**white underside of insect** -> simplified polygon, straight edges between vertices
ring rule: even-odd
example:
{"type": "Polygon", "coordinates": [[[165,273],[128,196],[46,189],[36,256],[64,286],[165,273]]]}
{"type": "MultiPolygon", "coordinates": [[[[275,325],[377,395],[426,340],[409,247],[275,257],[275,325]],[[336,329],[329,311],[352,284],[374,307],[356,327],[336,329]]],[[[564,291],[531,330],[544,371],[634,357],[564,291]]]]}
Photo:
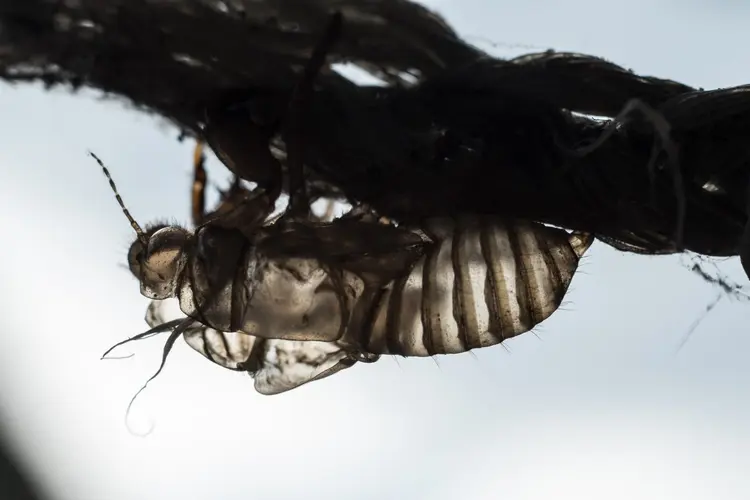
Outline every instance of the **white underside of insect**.
{"type": "MultiPolygon", "coordinates": [[[[254,380],[254,386],[257,392],[264,395],[273,395],[288,391],[313,380],[319,380],[352,365],[345,350],[334,342],[296,341],[260,338],[240,332],[221,332],[194,321],[182,334],[188,345],[214,363],[227,369],[248,372],[254,380]]],[[[185,318],[174,301],[166,300],[158,301],[154,300],[149,305],[146,316],[146,320],[150,327],[154,328],[172,320],[185,318]]]]}

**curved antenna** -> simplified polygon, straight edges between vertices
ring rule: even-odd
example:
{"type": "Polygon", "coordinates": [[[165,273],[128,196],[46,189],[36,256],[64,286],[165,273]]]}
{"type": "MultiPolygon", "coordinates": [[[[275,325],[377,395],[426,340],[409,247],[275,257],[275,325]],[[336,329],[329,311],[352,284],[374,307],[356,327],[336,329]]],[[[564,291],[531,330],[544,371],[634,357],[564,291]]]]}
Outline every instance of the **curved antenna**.
{"type": "Polygon", "coordinates": [[[119,342],[115,344],[105,351],[105,353],[101,356],[100,360],[111,359],[118,359],[116,358],[108,357],[109,353],[118,347],[130,342],[149,338],[156,335],[170,330],[179,326],[185,320],[181,319],[176,319],[161,324],[154,327],[145,332],[139,334],[119,342]]]}
{"type": "Polygon", "coordinates": [[[193,322],[191,318],[187,318],[181,321],[169,336],[163,348],[162,360],[158,369],[135,394],[130,401],[126,410],[125,417],[125,424],[132,434],[141,437],[146,437],[153,431],[155,427],[153,422],[147,432],[143,433],[134,433],[128,424],[132,407],[135,401],[142,392],[147,388],[148,384],[152,381],[162,372],[169,354],[176,341],[187,329],[193,322]]]}
{"type": "Polygon", "coordinates": [[[144,247],[148,245],[148,240],[144,232],[125,206],[123,201],[108,170],[101,160],[92,152],[88,150],[88,154],[99,164],[108,180],[111,188],[115,195],[116,199],[134,231],[136,232],[138,240],[144,245],[144,247]]]}

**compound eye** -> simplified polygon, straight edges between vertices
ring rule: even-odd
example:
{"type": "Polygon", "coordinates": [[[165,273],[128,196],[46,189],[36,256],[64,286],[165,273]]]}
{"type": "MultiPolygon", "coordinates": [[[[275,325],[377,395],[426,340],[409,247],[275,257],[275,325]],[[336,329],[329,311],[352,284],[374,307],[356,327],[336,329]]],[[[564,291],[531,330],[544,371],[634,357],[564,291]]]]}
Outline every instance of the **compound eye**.
{"type": "Polygon", "coordinates": [[[145,266],[150,273],[155,273],[158,280],[168,280],[172,279],[177,271],[177,266],[182,257],[187,239],[187,235],[186,231],[180,228],[168,227],[159,230],[153,234],[149,241],[144,262],[145,266]]]}
{"type": "Polygon", "coordinates": [[[131,245],[128,252],[128,265],[131,272],[136,278],[140,280],[142,276],[142,266],[144,251],[144,246],[140,240],[136,240],[131,245]]]}

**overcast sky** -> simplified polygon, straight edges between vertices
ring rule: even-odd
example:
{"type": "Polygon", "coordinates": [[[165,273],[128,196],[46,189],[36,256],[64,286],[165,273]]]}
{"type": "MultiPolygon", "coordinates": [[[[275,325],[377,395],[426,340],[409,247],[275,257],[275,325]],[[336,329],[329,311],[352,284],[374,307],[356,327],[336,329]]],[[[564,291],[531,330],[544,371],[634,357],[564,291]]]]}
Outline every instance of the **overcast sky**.
{"type": "MultiPolygon", "coordinates": [[[[722,300],[677,354],[678,346],[700,311],[716,297],[716,292],[670,257],[624,255],[596,242],[575,278],[566,304],[536,332],[475,353],[430,359],[383,359],[276,397],[256,395],[250,378],[213,365],[179,341],[164,371],[134,406],[133,420],[157,425],[146,439],[129,434],[122,417],[130,397],[158,365],[163,339],[133,344],[134,359],[102,362],[99,355],[114,342],[144,330],[145,299],[139,295],[137,283],[122,266],[132,234],[97,166],[85,154],[90,147],[108,164],[133,215],[142,222],[168,217],[188,224],[192,143],[178,144],[175,130],[115,103],[0,85],[0,179],[0,226],[5,243],[0,261],[0,291],[5,309],[0,321],[0,412],[12,440],[54,500],[217,499],[497,499],[745,499],[750,493],[750,437],[748,305],[722,300]]],[[[628,2],[444,0],[429,2],[464,35],[484,49],[506,56],[550,48],[600,55],[639,73],[674,79],[707,89],[750,82],[746,51],[750,8],[738,2],[632,0],[628,2]]],[[[722,264],[745,283],[737,261],[722,264]]],[[[215,162],[210,174],[223,175],[215,162]]]]}

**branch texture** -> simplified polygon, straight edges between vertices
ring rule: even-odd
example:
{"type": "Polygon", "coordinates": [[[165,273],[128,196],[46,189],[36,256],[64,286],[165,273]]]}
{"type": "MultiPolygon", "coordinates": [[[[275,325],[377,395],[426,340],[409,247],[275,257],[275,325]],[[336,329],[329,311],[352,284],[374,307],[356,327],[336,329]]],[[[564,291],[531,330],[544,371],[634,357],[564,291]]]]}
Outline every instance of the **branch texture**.
{"type": "MultiPolygon", "coordinates": [[[[200,134],[207,105],[242,102],[249,119],[275,114],[285,105],[333,11],[343,13],[343,31],[318,79],[305,118],[305,163],[321,194],[343,193],[349,200],[367,202],[384,215],[403,221],[468,212],[520,217],[594,233],[601,240],[621,250],[655,254],[690,250],[709,256],[739,255],[746,223],[750,118],[750,87],[703,91],[670,80],[641,76],[595,56],[548,52],[506,60],[494,58],[461,40],[441,17],[407,0],[226,0],[1,0],[0,5],[0,77],[9,82],[43,81],[49,86],[92,87],[127,100],[140,109],[166,117],[187,135],[200,134]],[[358,85],[331,68],[334,63],[353,63],[382,81],[382,85],[358,85]]],[[[283,162],[286,145],[275,137],[274,148],[283,162]]]]}

